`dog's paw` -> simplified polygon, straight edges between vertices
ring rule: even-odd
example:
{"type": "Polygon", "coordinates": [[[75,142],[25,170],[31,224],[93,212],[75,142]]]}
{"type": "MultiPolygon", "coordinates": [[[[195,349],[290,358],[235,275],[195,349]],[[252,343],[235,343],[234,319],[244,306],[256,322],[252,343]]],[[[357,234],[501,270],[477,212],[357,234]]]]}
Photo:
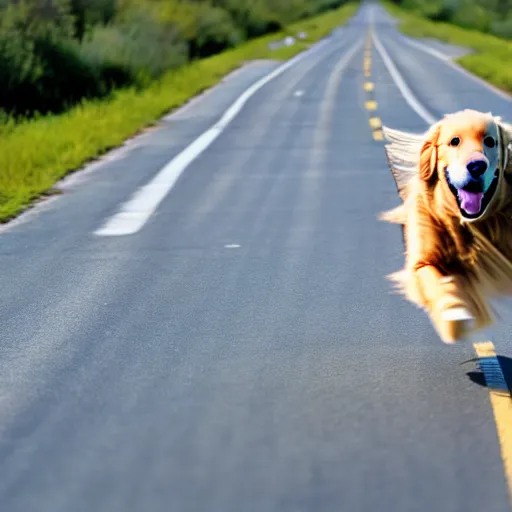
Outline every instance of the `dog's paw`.
{"type": "Polygon", "coordinates": [[[468,309],[462,306],[458,306],[443,310],[441,316],[440,336],[443,342],[447,344],[452,344],[463,341],[465,340],[474,327],[475,318],[468,309]]]}

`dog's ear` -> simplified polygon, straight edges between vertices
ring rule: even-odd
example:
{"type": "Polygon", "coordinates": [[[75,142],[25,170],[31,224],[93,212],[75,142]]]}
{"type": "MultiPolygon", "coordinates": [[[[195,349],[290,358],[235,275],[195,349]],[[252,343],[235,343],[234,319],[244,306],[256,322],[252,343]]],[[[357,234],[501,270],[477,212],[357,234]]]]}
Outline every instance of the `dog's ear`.
{"type": "Polygon", "coordinates": [[[430,184],[434,182],[437,177],[437,143],[441,127],[439,122],[431,126],[431,127],[425,135],[422,146],[420,150],[419,167],[419,173],[422,180],[430,184]]]}
{"type": "Polygon", "coordinates": [[[500,155],[501,165],[503,166],[504,176],[508,183],[512,185],[512,125],[504,122],[500,117],[494,117],[499,131],[500,155]]]}

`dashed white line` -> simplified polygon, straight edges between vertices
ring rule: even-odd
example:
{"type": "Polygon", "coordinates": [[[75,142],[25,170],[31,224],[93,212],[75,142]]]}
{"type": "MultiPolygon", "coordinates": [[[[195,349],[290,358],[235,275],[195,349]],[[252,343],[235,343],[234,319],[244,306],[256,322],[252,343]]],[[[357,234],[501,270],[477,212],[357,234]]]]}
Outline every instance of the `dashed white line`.
{"type": "Polygon", "coordinates": [[[402,35],[402,40],[411,46],[415,47],[420,50],[433,56],[445,62],[451,61],[451,57],[448,56],[431,47],[422,44],[412,40],[402,35]]]}

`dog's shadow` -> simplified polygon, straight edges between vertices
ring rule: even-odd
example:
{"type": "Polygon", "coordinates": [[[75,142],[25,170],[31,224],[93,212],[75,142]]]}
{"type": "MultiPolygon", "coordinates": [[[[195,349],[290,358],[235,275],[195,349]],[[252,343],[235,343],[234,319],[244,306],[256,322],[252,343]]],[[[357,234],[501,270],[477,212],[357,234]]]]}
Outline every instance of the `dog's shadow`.
{"type": "Polygon", "coordinates": [[[474,360],[477,366],[475,370],[466,373],[469,379],[474,383],[483,387],[487,387],[491,390],[512,394],[512,358],[498,355],[496,357],[486,358],[478,358],[474,360]]]}

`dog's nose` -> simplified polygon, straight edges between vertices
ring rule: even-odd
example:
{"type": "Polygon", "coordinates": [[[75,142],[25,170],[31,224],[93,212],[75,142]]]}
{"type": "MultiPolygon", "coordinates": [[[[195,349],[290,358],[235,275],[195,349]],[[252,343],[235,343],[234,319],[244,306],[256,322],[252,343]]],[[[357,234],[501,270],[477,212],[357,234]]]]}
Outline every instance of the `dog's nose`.
{"type": "Polygon", "coordinates": [[[482,176],[485,172],[487,169],[487,163],[483,160],[476,160],[467,164],[467,169],[473,178],[478,178],[482,176]]]}

